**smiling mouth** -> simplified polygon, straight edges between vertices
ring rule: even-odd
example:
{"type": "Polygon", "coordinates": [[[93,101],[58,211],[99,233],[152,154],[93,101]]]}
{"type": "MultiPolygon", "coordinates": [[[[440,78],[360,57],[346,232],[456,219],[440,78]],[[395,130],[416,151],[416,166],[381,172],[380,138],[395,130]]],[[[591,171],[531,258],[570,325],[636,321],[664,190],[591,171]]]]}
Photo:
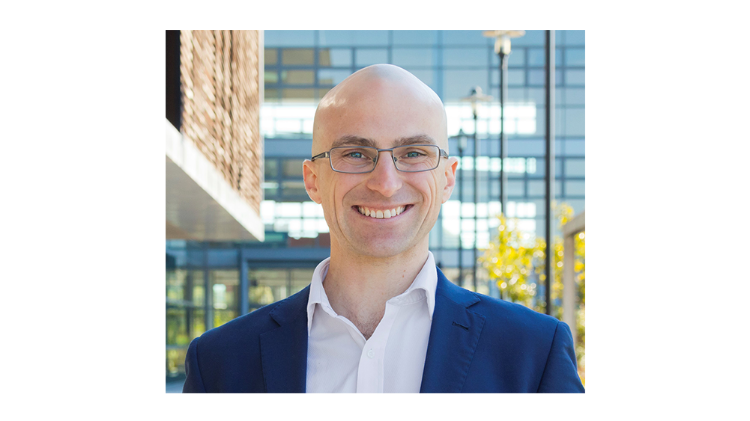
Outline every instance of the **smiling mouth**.
{"type": "Polygon", "coordinates": [[[402,206],[395,207],[391,209],[382,210],[378,209],[371,209],[367,207],[363,206],[355,206],[359,213],[363,215],[378,219],[387,219],[392,218],[399,215],[409,208],[412,205],[408,205],[402,206]]]}

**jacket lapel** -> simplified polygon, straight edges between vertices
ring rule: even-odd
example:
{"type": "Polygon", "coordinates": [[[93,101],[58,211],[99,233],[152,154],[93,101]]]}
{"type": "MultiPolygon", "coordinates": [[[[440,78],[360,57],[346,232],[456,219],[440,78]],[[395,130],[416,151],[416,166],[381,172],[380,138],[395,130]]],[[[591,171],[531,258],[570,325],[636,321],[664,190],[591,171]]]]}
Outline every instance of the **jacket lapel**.
{"type": "Polygon", "coordinates": [[[308,339],[306,309],[309,295],[309,286],[287,300],[280,302],[278,306],[271,311],[270,315],[279,326],[275,329],[271,330],[260,335],[261,355],[261,360],[266,391],[270,393],[304,393],[306,388],[307,348],[308,339]]]}
{"type": "Polygon", "coordinates": [[[420,393],[456,393],[462,390],[485,320],[484,317],[468,310],[469,307],[479,301],[479,298],[469,291],[459,287],[448,281],[439,269],[437,269],[438,279],[435,298],[435,305],[420,393]]]}

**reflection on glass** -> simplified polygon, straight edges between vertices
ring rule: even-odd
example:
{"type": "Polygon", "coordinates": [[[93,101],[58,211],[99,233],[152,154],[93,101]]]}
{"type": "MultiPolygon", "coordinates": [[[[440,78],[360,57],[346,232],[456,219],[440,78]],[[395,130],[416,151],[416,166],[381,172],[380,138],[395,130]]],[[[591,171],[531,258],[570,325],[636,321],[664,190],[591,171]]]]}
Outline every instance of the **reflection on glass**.
{"type": "Polygon", "coordinates": [[[223,310],[235,310],[239,308],[239,270],[213,270],[209,272],[209,277],[211,281],[212,294],[213,298],[212,301],[214,309],[223,310]]]}
{"type": "Polygon", "coordinates": [[[192,315],[192,336],[191,340],[201,335],[206,331],[205,320],[205,311],[202,309],[194,309],[191,311],[192,315]]]}
{"type": "Polygon", "coordinates": [[[291,284],[290,295],[294,294],[300,291],[306,287],[311,282],[314,271],[314,269],[291,269],[291,284]]]}
{"type": "Polygon", "coordinates": [[[166,275],[166,281],[167,289],[166,293],[168,301],[173,300],[178,301],[185,300],[187,283],[187,271],[182,269],[176,269],[174,270],[167,270],[166,275]]]}
{"type": "Polygon", "coordinates": [[[352,63],[352,54],[350,49],[319,49],[319,65],[322,67],[349,67],[352,63]]]}
{"type": "Polygon", "coordinates": [[[565,66],[585,66],[585,48],[567,48],[565,55],[565,66]]]}
{"type": "Polygon", "coordinates": [[[318,72],[318,80],[319,84],[324,85],[336,85],[351,75],[351,71],[347,70],[320,69],[318,72]]]}
{"type": "Polygon", "coordinates": [[[393,30],[393,45],[435,45],[437,42],[437,31],[433,30],[393,30]]]}
{"type": "Polygon", "coordinates": [[[265,49],[264,50],[264,64],[267,65],[273,65],[277,64],[278,58],[278,50],[274,49],[267,48],[265,49]]]}
{"type": "Polygon", "coordinates": [[[187,316],[185,308],[174,308],[168,307],[166,313],[167,345],[187,345],[189,342],[187,327],[187,316]]]}
{"type": "Polygon", "coordinates": [[[462,67],[469,66],[488,66],[488,62],[490,55],[490,50],[486,48],[445,48],[443,51],[443,66],[458,66],[462,67]]]}
{"type": "Polygon", "coordinates": [[[393,56],[393,64],[403,67],[404,66],[421,66],[428,67],[433,65],[433,49],[417,48],[394,48],[392,52],[393,56]]]}
{"type": "Polygon", "coordinates": [[[286,177],[303,177],[303,159],[286,159],[282,161],[282,175],[286,177]]]}
{"type": "Polygon", "coordinates": [[[249,300],[251,307],[256,307],[269,304],[284,298],[288,297],[287,283],[288,285],[288,274],[286,269],[252,269],[248,271],[249,291],[249,300]]]}
{"type": "Polygon", "coordinates": [[[186,357],[187,349],[168,349],[166,352],[166,371],[168,377],[177,377],[181,373],[185,372],[184,366],[184,362],[186,357]]]}
{"type": "Polygon", "coordinates": [[[290,84],[300,84],[305,85],[314,84],[314,70],[281,70],[281,79],[283,83],[290,84]]]}
{"type": "Polygon", "coordinates": [[[282,65],[314,65],[314,49],[282,49],[282,65]]]}
{"type": "Polygon", "coordinates": [[[282,90],[282,99],[293,100],[310,100],[314,98],[315,93],[313,88],[302,89],[300,88],[287,88],[282,90]]]}
{"type": "Polygon", "coordinates": [[[388,57],[386,49],[357,49],[356,54],[356,65],[360,67],[368,66],[373,64],[388,63],[388,57]]]}

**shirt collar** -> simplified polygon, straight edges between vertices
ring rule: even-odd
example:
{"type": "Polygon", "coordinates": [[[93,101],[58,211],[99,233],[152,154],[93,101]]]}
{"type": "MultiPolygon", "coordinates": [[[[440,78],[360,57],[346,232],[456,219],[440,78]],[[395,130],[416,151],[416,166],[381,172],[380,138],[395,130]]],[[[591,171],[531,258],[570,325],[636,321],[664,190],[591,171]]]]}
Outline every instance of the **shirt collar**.
{"type": "MultiPolygon", "coordinates": [[[[422,268],[408,289],[403,293],[396,297],[391,298],[391,300],[407,300],[412,291],[420,289],[423,290],[426,297],[429,315],[431,320],[434,312],[435,300],[435,295],[437,284],[437,271],[433,254],[428,251],[428,257],[422,268]]],[[[330,257],[319,263],[314,272],[312,278],[309,297],[307,307],[308,333],[309,335],[312,325],[312,321],[316,304],[320,304],[324,311],[332,312],[328,298],[323,287],[323,281],[328,272],[330,261],[330,257]]]]}

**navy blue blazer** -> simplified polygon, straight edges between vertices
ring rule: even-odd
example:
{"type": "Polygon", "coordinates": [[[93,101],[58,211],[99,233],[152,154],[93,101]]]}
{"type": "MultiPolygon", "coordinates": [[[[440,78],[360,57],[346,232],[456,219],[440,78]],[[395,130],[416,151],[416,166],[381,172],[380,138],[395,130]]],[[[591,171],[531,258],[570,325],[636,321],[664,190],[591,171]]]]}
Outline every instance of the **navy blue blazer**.
{"type": "MultiPolygon", "coordinates": [[[[438,279],[433,316],[420,392],[508,392],[513,393],[536,392],[584,392],[577,370],[571,332],[566,324],[517,304],[495,299],[469,291],[453,284],[437,269],[438,279]]],[[[297,294],[237,318],[194,339],[189,346],[185,363],[187,377],[182,392],[305,392],[308,338],[306,309],[309,293],[309,286],[297,294]]]]}

